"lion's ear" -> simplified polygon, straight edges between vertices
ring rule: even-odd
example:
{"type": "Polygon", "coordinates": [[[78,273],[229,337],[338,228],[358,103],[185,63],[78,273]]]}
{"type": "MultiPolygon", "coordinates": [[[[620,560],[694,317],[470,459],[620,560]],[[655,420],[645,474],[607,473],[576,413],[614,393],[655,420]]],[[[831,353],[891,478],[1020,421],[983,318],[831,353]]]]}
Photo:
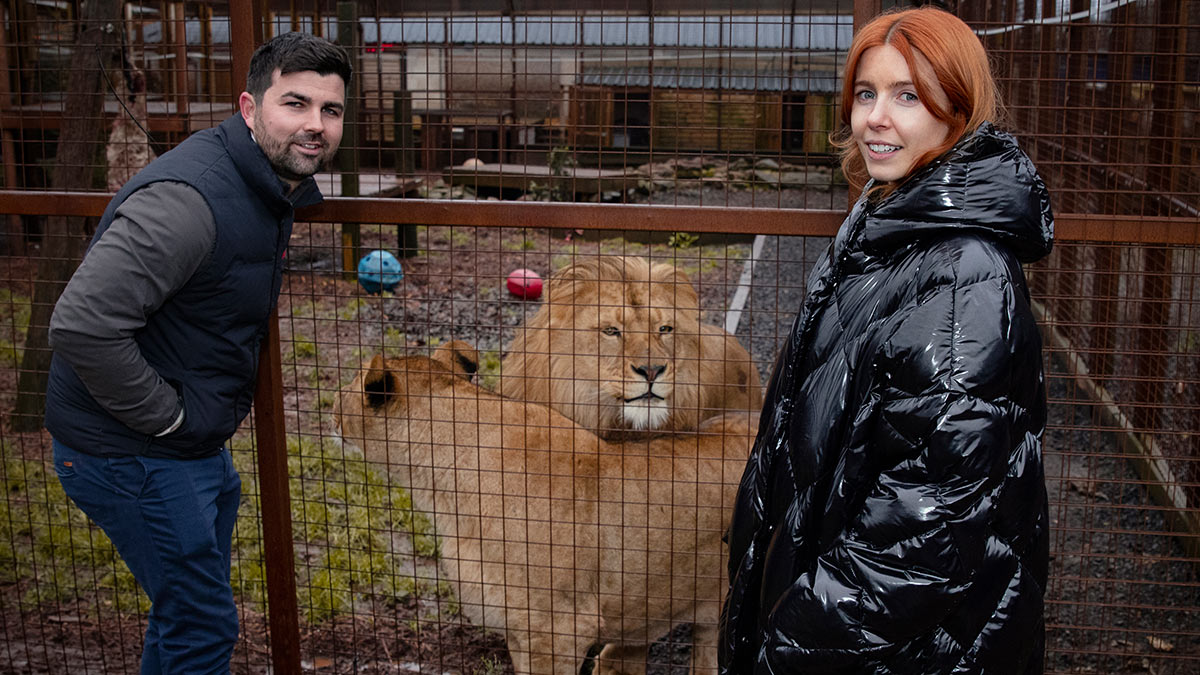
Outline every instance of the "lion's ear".
{"type": "Polygon", "coordinates": [[[478,370],[479,359],[477,350],[470,343],[460,340],[454,340],[438,346],[430,358],[444,367],[456,376],[469,381],[478,370]]]}
{"type": "Polygon", "coordinates": [[[672,264],[663,262],[656,262],[651,266],[650,273],[650,277],[653,282],[660,283],[670,283],[692,287],[692,283],[686,272],[672,264]]]}
{"type": "Polygon", "coordinates": [[[698,295],[695,288],[687,274],[681,269],[671,264],[659,262],[652,265],[650,275],[652,282],[662,287],[671,287],[675,295],[674,305],[679,308],[698,309],[699,303],[698,295]]]}
{"type": "Polygon", "coordinates": [[[396,373],[389,368],[382,354],[376,354],[373,358],[362,378],[363,385],[364,404],[367,408],[380,410],[387,406],[394,396],[399,393],[399,385],[396,373]]]}
{"type": "Polygon", "coordinates": [[[596,275],[594,266],[585,262],[576,262],[555,272],[546,282],[545,303],[550,304],[572,304],[578,288],[577,282],[595,281],[596,275]]]}

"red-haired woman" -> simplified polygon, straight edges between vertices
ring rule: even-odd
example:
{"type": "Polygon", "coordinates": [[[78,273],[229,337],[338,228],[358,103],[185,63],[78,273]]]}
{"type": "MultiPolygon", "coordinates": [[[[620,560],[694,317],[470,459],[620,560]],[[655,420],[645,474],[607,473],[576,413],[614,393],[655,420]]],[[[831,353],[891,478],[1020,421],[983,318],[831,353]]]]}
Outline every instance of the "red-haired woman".
{"type": "Polygon", "coordinates": [[[998,98],[983,46],[963,21],[937,9],[917,9],[882,15],[861,29],[851,46],[842,86],[843,167],[849,180],[865,189],[809,280],[807,296],[771,378],[756,443],[742,480],[730,531],[730,588],[722,617],[721,666],[724,673],[1028,674],[1042,672],[1044,637],[1043,599],[1048,563],[1047,503],[1041,456],[1045,401],[1040,338],[1021,265],[1045,257],[1052,245],[1052,216],[1046,187],[1013,137],[994,128],[998,98]]]}

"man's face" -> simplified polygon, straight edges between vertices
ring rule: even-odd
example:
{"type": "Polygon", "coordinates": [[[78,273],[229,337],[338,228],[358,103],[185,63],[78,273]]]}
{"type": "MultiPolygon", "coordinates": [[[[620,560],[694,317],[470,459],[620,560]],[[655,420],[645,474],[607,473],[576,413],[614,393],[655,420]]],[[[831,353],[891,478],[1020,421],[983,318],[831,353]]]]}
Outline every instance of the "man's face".
{"type": "Polygon", "coordinates": [[[280,178],[293,188],[306,178],[318,172],[335,153],[342,137],[345,102],[345,82],[336,74],[321,75],[313,71],[300,71],[283,75],[276,69],[271,85],[264,93],[260,102],[247,92],[241,94],[239,105],[244,120],[280,178]]]}

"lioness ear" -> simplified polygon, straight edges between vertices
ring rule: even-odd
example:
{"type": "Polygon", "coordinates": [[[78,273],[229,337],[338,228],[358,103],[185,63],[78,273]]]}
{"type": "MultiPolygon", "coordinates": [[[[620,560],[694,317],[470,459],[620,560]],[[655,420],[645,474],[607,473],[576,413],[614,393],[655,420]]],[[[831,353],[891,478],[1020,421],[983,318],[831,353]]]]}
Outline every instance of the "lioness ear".
{"type": "Polygon", "coordinates": [[[399,394],[399,389],[396,374],[388,368],[382,354],[375,354],[363,377],[363,387],[364,403],[366,407],[377,410],[385,407],[394,395],[399,394]]]}
{"type": "Polygon", "coordinates": [[[479,359],[477,350],[468,342],[460,340],[454,340],[438,346],[431,356],[433,361],[443,366],[456,376],[469,381],[478,370],[478,363],[479,359]]]}

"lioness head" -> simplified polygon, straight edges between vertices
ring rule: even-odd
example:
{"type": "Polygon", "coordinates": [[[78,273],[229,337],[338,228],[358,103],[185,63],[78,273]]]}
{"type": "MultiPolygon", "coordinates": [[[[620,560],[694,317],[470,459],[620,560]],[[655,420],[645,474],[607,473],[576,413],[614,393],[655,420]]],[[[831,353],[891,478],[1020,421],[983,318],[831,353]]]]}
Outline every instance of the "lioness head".
{"type": "Polygon", "coordinates": [[[686,275],[670,264],[652,264],[644,258],[611,256],[591,259],[564,268],[549,279],[546,299],[535,316],[519,329],[502,365],[500,390],[508,397],[550,405],[585,427],[607,436],[624,431],[681,427],[670,422],[674,411],[681,406],[696,408],[699,397],[697,376],[701,333],[698,295],[686,275]]]}
{"type": "MultiPolygon", "coordinates": [[[[408,417],[413,416],[412,409],[427,409],[435,403],[431,398],[431,391],[451,387],[459,380],[470,380],[477,370],[478,359],[476,350],[469,344],[461,341],[451,341],[438,347],[431,356],[413,355],[389,359],[378,353],[357,373],[353,381],[341,390],[335,404],[333,414],[334,423],[343,438],[366,450],[369,446],[363,442],[370,440],[387,440],[389,434],[379,421],[391,416],[390,412],[397,409],[409,411],[408,417]]],[[[423,419],[431,419],[426,412],[423,419]]]]}

